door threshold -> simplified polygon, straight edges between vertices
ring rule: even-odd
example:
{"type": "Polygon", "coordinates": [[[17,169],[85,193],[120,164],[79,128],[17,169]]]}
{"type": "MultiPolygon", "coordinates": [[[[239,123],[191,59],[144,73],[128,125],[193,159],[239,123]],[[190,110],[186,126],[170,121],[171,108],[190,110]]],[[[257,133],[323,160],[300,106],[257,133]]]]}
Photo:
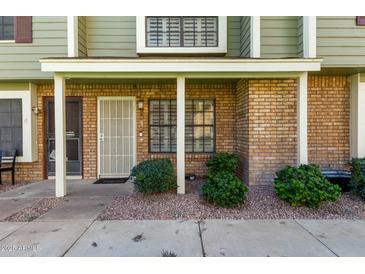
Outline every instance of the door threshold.
{"type": "MultiPolygon", "coordinates": [[[[78,180],[82,179],[82,176],[78,175],[69,175],[71,176],[66,176],[66,179],[71,180],[78,180]]],[[[48,179],[54,179],[57,177],[53,176],[48,176],[47,180],[48,179]]]]}

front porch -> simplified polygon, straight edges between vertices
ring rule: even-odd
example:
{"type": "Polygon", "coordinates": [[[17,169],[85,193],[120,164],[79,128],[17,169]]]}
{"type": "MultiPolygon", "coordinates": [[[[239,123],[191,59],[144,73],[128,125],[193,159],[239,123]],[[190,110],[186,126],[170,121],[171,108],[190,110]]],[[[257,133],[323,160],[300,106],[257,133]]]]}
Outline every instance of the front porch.
{"type": "MultiPolygon", "coordinates": [[[[302,163],[307,163],[308,159],[307,150],[307,71],[319,70],[319,60],[256,60],[204,59],[192,62],[188,59],[175,60],[169,59],[143,59],[139,60],[127,59],[68,59],[42,59],[42,70],[55,72],[54,96],[55,100],[56,178],[56,197],[66,196],[66,146],[65,101],[67,90],[80,88],[80,93],[90,96],[95,89],[93,85],[97,79],[107,79],[115,81],[129,81],[129,85],[120,88],[120,84],[107,86],[94,96],[93,100],[97,100],[98,96],[114,95],[111,96],[129,96],[134,98],[136,116],[134,133],[135,147],[129,149],[135,151],[135,163],[145,159],[167,157],[172,158],[176,165],[178,188],[178,193],[184,194],[186,169],[198,170],[204,168],[204,164],[213,152],[225,151],[241,154],[242,159],[241,174],[248,184],[256,175],[246,174],[246,162],[251,160],[243,149],[245,136],[239,135],[240,131],[244,131],[244,122],[239,115],[244,115],[238,107],[238,90],[235,86],[243,79],[263,79],[263,88],[279,91],[283,90],[286,95],[293,98],[287,107],[292,109],[284,115],[290,115],[294,120],[288,126],[294,133],[288,137],[294,150],[291,155],[287,153],[281,164],[302,163]],[[203,99],[212,99],[216,102],[214,131],[211,138],[215,148],[206,153],[186,153],[186,136],[190,133],[186,131],[186,111],[185,101],[192,98],[203,99]],[[151,150],[149,99],[176,99],[176,148],[166,153],[156,153],[151,150]],[[146,91],[143,87],[143,81],[149,81],[150,85],[146,91]],[[78,80],[88,84],[73,87],[78,80]],[[228,83],[233,83],[234,89],[232,94],[228,83]],[[194,88],[195,83],[199,83],[199,89],[194,88]],[[270,82],[264,83],[267,78],[270,82]],[[291,79],[288,83],[285,79],[291,79]]],[[[84,121],[89,119],[93,121],[84,132],[84,150],[93,151],[93,156],[89,159],[84,159],[84,176],[94,170],[100,170],[100,148],[94,148],[99,141],[94,138],[99,122],[95,120],[95,105],[90,101],[87,109],[89,116],[84,121]]],[[[270,170],[270,174],[258,179],[269,182],[271,171],[278,166],[274,164],[270,170]]],[[[279,143],[279,150],[284,149],[287,143],[279,143]]],[[[286,103],[287,97],[274,102],[280,106],[280,100],[286,103]]],[[[252,91],[242,90],[244,96],[252,91]]],[[[245,87],[245,83],[241,81],[240,86],[245,87]]],[[[95,177],[99,176],[101,172],[96,172],[95,177]]],[[[252,82],[252,87],[256,84],[252,82]]]]}

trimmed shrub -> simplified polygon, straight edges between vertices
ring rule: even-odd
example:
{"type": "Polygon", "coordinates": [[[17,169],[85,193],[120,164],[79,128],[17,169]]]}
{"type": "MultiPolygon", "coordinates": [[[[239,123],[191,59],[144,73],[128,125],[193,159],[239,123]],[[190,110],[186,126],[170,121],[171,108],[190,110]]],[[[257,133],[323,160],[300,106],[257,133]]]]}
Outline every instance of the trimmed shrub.
{"type": "Polygon", "coordinates": [[[135,189],[139,192],[149,194],[153,193],[157,193],[164,192],[176,188],[176,179],[172,162],[168,159],[155,159],[143,161],[133,168],[131,175],[135,177],[134,183],[135,189]]]}
{"type": "Polygon", "coordinates": [[[245,193],[249,190],[238,177],[228,171],[222,171],[209,177],[202,187],[203,196],[205,197],[207,201],[218,206],[223,207],[231,208],[236,206],[243,202],[245,198],[245,193]]]}
{"type": "Polygon", "coordinates": [[[207,161],[207,166],[210,174],[213,174],[218,173],[222,171],[226,171],[231,173],[235,173],[238,164],[239,158],[237,155],[228,153],[217,153],[211,158],[207,161]]]}
{"type": "Polygon", "coordinates": [[[365,158],[361,158],[357,159],[353,158],[355,159],[352,159],[351,176],[351,185],[352,189],[364,199],[365,199],[365,158]]]}
{"type": "Polygon", "coordinates": [[[208,176],[202,187],[202,192],[205,199],[209,202],[217,206],[224,207],[234,207],[243,202],[245,198],[245,193],[249,190],[235,174],[239,159],[237,155],[226,153],[218,153],[207,161],[208,172],[208,176]]]}
{"type": "Polygon", "coordinates": [[[311,208],[318,208],[321,202],[331,201],[334,202],[341,194],[341,188],[337,185],[330,183],[322,174],[318,165],[308,164],[310,165],[301,165],[298,167],[293,167],[289,166],[277,172],[274,182],[276,195],[281,199],[288,202],[293,206],[307,206],[311,208]]]}

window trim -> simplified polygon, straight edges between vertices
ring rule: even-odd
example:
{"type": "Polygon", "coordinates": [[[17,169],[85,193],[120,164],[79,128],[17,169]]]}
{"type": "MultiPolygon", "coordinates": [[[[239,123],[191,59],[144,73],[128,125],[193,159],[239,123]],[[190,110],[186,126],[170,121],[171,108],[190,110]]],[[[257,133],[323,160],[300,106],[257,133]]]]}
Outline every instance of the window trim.
{"type": "Polygon", "coordinates": [[[22,115],[23,123],[22,121],[23,143],[23,156],[17,157],[17,162],[32,162],[37,161],[37,145],[36,141],[37,137],[36,122],[36,114],[33,114],[32,107],[35,103],[36,98],[35,93],[31,85],[29,90],[12,90],[6,91],[0,90],[0,99],[22,99],[22,115]]]}
{"type": "MultiPolygon", "coordinates": [[[[203,151],[193,151],[187,152],[184,148],[185,154],[212,154],[216,153],[216,99],[214,98],[197,98],[193,97],[191,98],[185,98],[185,101],[190,100],[192,101],[197,100],[209,100],[213,101],[214,107],[213,115],[214,113],[213,125],[209,125],[207,126],[213,127],[213,150],[209,152],[203,151]]],[[[153,101],[157,101],[166,100],[170,101],[175,100],[176,102],[176,98],[149,98],[148,101],[148,113],[147,117],[148,121],[147,127],[148,125],[148,153],[151,154],[176,154],[176,150],[175,152],[171,151],[167,152],[159,151],[151,151],[151,133],[150,128],[154,126],[150,124],[150,102],[153,101]]],[[[178,125],[171,125],[171,124],[166,127],[170,127],[177,126],[178,125]]],[[[195,127],[195,125],[187,125],[190,127],[195,127]]],[[[206,125],[196,125],[198,126],[202,126],[204,127],[206,125]]],[[[171,102],[170,104],[170,112],[171,110],[171,102]]],[[[171,130],[170,132],[170,139],[171,137],[171,130]]],[[[171,141],[170,143],[170,150],[171,148],[171,141]]],[[[160,109],[158,113],[161,113],[160,109]]],[[[160,126],[160,122],[158,126],[159,128],[160,126]]],[[[194,142],[193,140],[193,144],[194,146],[194,142]]],[[[161,151],[161,147],[160,145],[160,149],[161,151]]],[[[185,126],[186,128],[186,123],[185,126]]],[[[193,138],[194,140],[194,135],[193,138]]]]}
{"type": "Polygon", "coordinates": [[[207,53],[211,53],[222,54],[227,52],[227,16],[218,16],[218,47],[147,47],[146,42],[146,16],[137,16],[136,21],[136,46],[138,54],[190,54],[207,53]]]}

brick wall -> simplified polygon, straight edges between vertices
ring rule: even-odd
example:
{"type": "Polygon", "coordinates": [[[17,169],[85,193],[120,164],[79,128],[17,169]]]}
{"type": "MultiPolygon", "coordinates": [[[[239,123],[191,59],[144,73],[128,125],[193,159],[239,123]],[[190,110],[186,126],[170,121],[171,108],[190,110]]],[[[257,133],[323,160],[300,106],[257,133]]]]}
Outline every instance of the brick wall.
{"type": "MultiPolygon", "coordinates": [[[[237,152],[241,158],[239,173],[246,182],[252,184],[271,184],[276,171],[284,165],[296,165],[296,132],[297,128],[296,115],[296,96],[297,84],[295,79],[243,79],[235,83],[208,84],[187,84],[186,91],[186,98],[216,98],[216,151],[237,152]]],[[[349,156],[349,87],[346,76],[310,76],[308,82],[308,144],[309,162],[320,164],[324,168],[347,168],[349,156]]],[[[84,178],[95,178],[97,174],[97,96],[136,96],[137,101],[144,100],[144,110],[137,110],[137,160],[165,157],[170,157],[175,164],[176,159],[174,154],[168,154],[148,153],[148,99],[155,98],[176,98],[176,84],[75,84],[67,85],[66,96],[83,96],[83,168],[84,178]],[[141,131],[143,136],[139,137],[141,131]]],[[[16,180],[39,180],[44,178],[44,115],[42,111],[38,116],[37,126],[38,130],[38,163],[18,163],[16,180]]],[[[186,172],[202,175],[206,172],[205,163],[211,154],[186,154],[186,172]]],[[[53,96],[53,85],[49,84],[38,85],[38,105],[40,109],[44,109],[44,96],[53,96]]]]}
{"type": "Polygon", "coordinates": [[[310,76],[308,83],[308,154],[309,162],[318,164],[325,169],[338,169],[349,168],[348,164],[350,155],[349,142],[349,103],[350,87],[346,76],[310,76]]]}
{"type": "MultiPolygon", "coordinates": [[[[166,99],[171,98],[176,98],[176,84],[67,84],[66,89],[66,96],[83,96],[83,178],[96,178],[97,174],[97,96],[135,96],[137,101],[144,100],[144,110],[136,109],[137,129],[137,161],[154,158],[168,157],[172,159],[175,164],[176,158],[174,154],[148,153],[148,100],[154,98],[166,99]],[[144,135],[139,137],[140,131],[144,135]]],[[[216,151],[224,151],[235,152],[235,83],[223,83],[221,84],[187,84],[186,91],[186,98],[209,98],[216,99],[216,151]]],[[[45,177],[44,157],[45,153],[44,142],[44,113],[42,112],[38,116],[38,153],[39,161],[35,163],[21,163],[17,164],[17,169],[16,180],[39,180],[45,177]]],[[[196,154],[186,154],[186,172],[201,175],[205,174],[205,163],[212,154],[196,154]]],[[[42,84],[38,86],[38,105],[41,110],[44,110],[44,98],[47,96],[53,96],[53,84],[42,84]]]]}
{"type": "Polygon", "coordinates": [[[238,174],[245,182],[249,183],[249,136],[248,132],[249,122],[248,110],[249,106],[249,80],[243,79],[237,83],[236,106],[236,132],[237,136],[236,151],[240,158],[240,162],[238,170],[238,174]]]}
{"type": "Polygon", "coordinates": [[[297,84],[295,79],[280,79],[276,80],[270,79],[265,80],[261,79],[251,80],[242,80],[238,82],[237,87],[237,151],[242,159],[241,169],[243,173],[243,177],[244,181],[250,184],[271,184],[277,170],[286,165],[292,165],[296,164],[296,100],[297,84]]]}
{"type": "Polygon", "coordinates": [[[297,128],[296,105],[297,83],[295,79],[258,80],[249,80],[249,158],[250,167],[249,180],[250,184],[271,184],[277,170],[284,166],[296,164],[297,151],[296,142],[297,128]]]}

